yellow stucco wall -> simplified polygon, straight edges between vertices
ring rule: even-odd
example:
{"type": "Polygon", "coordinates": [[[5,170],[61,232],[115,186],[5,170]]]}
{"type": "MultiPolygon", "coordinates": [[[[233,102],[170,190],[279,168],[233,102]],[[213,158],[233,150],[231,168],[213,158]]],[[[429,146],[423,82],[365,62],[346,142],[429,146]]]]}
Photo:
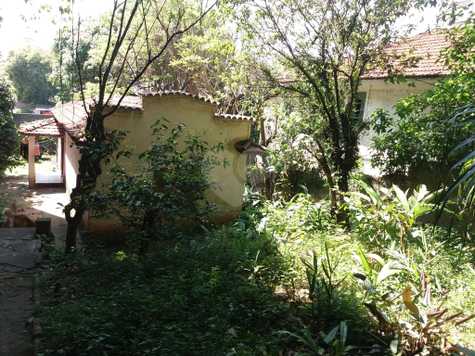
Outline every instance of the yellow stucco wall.
{"type": "MultiPolygon", "coordinates": [[[[215,167],[210,173],[210,181],[212,185],[207,194],[208,200],[216,205],[215,220],[224,222],[238,215],[242,206],[242,199],[246,176],[246,154],[242,154],[236,151],[234,143],[238,141],[248,139],[250,134],[250,121],[224,120],[214,118],[215,105],[185,96],[154,96],[143,98],[143,112],[134,111],[116,113],[105,120],[106,129],[126,130],[127,134],[121,145],[133,153],[130,158],[121,158],[120,164],[130,172],[135,172],[139,164],[138,155],[150,148],[153,139],[151,126],[159,119],[168,119],[170,127],[182,123],[186,125],[186,132],[198,135],[211,145],[222,143],[225,149],[220,152],[218,157],[220,161],[226,160],[229,164],[215,167]]],[[[98,190],[109,184],[110,180],[106,166],[97,184],[98,190]]],[[[105,220],[101,224],[90,219],[89,228],[93,230],[100,230],[99,224],[105,227],[105,220]]]]}

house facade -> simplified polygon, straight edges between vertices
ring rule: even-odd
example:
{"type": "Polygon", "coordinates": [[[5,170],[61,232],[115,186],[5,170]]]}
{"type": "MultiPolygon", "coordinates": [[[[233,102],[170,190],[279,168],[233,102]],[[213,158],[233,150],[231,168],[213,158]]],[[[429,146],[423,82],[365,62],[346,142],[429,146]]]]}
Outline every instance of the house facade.
{"type": "MultiPolygon", "coordinates": [[[[210,145],[222,144],[224,148],[218,155],[218,159],[228,163],[213,168],[209,175],[212,185],[206,196],[217,208],[213,218],[218,222],[226,222],[239,215],[242,205],[243,193],[246,180],[246,162],[247,154],[240,149],[243,142],[249,141],[252,119],[248,116],[221,114],[219,104],[210,98],[177,91],[164,91],[162,92],[146,92],[139,96],[129,96],[124,99],[115,113],[105,119],[106,130],[122,130],[128,134],[121,143],[120,150],[126,149],[131,153],[130,157],[120,158],[119,164],[132,174],[140,168],[139,155],[150,148],[153,140],[152,127],[158,119],[166,119],[171,127],[183,123],[188,133],[197,135],[210,145]]],[[[54,120],[47,123],[57,129],[48,128],[60,139],[62,163],[61,175],[68,195],[76,185],[80,155],[78,145],[84,134],[86,115],[82,102],[72,102],[64,104],[59,104],[53,109],[54,120]]],[[[94,217],[94,211],[90,211],[84,222],[85,228],[90,231],[99,232],[110,232],[121,227],[112,219],[101,219],[94,217]]],[[[101,190],[107,189],[112,177],[108,174],[108,168],[104,166],[103,173],[97,181],[96,189],[101,190]]],[[[23,134],[32,137],[35,130],[23,130],[23,134]]],[[[110,106],[118,104],[113,100],[110,106]]],[[[44,132],[47,126],[43,126],[44,132]]]]}
{"type": "MultiPolygon", "coordinates": [[[[389,75],[388,71],[383,69],[372,69],[363,75],[361,84],[359,89],[362,102],[361,109],[364,121],[368,122],[375,111],[379,109],[384,109],[390,113],[394,113],[394,105],[401,99],[410,95],[421,93],[431,88],[437,80],[450,73],[440,58],[442,50],[450,46],[446,31],[440,30],[431,32],[425,32],[402,40],[390,46],[385,50],[392,59],[391,65],[405,80],[394,83],[388,81],[389,75]],[[402,57],[412,56],[416,61],[414,65],[404,67],[402,57]]],[[[374,133],[369,130],[363,133],[359,147],[363,165],[363,172],[371,176],[380,176],[380,172],[370,165],[371,151],[371,143],[374,133]]]]}

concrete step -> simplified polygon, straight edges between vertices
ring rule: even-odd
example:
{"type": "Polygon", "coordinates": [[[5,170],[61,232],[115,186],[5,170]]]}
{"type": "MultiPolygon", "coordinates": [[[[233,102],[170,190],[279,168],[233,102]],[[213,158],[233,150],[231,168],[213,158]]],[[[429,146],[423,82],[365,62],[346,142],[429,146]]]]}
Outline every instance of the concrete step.
{"type": "Polygon", "coordinates": [[[0,228],[0,239],[33,239],[34,237],[35,232],[36,228],[34,227],[29,227],[25,228],[0,228]]]}
{"type": "Polygon", "coordinates": [[[37,266],[41,258],[40,247],[41,249],[41,241],[38,239],[34,239],[35,228],[0,228],[0,273],[5,272],[19,272],[29,270],[37,266]]]}

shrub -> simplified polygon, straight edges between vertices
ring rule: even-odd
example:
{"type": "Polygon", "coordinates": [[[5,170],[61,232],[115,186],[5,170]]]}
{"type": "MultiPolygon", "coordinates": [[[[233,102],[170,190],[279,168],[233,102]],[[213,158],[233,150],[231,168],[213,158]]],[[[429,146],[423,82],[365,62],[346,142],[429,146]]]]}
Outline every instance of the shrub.
{"type": "Polygon", "coordinates": [[[16,153],[19,147],[18,136],[12,114],[15,103],[11,88],[5,80],[0,79],[0,175],[9,167],[14,166],[17,162],[16,153]]]}
{"type": "Polygon", "coordinates": [[[475,27],[471,22],[461,27],[454,27],[448,35],[452,43],[451,48],[447,49],[441,58],[450,69],[452,74],[437,81],[433,87],[424,93],[403,98],[395,105],[396,115],[391,115],[382,110],[375,113],[371,125],[376,134],[373,143],[376,152],[373,158],[373,164],[379,167],[387,174],[399,174],[406,175],[423,170],[427,170],[441,174],[442,182],[448,182],[449,169],[458,159],[463,152],[451,156],[450,153],[455,146],[470,134],[473,129],[469,124],[461,125],[455,129],[449,120],[459,108],[469,104],[474,104],[475,78],[473,71],[475,40],[475,27]]]}
{"type": "Polygon", "coordinates": [[[276,354],[286,346],[272,333],[289,324],[289,305],[273,294],[273,289],[283,272],[279,256],[272,241],[264,238],[249,239],[236,231],[226,228],[214,232],[207,237],[183,239],[154,250],[143,259],[127,251],[119,251],[113,254],[97,251],[91,255],[63,258],[54,261],[52,273],[44,283],[42,305],[39,315],[42,321],[44,335],[42,351],[44,355],[99,355],[136,356],[169,354],[174,355],[276,354]]]}
{"type": "MultiPolygon", "coordinates": [[[[153,128],[154,143],[150,149],[140,155],[141,165],[138,170],[138,174],[131,175],[120,165],[112,169],[112,182],[108,193],[104,196],[96,196],[95,206],[105,208],[115,214],[145,242],[153,238],[170,238],[184,233],[188,233],[200,226],[207,224],[213,207],[206,199],[205,194],[212,184],[208,178],[208,172],[219,162],[215,154],[223,147],[220,145],[212,147],[198,137],[185,134],[184,124],[169,128],[165,122],[158,121],[153,128]]],[[[146,243],[141,247],[145,248],[146,243]]]]}
{"type": "Polygon", "coordinates": [[[316,203],[307,195],[299,195],[289,202],[258,200],[255,195],[248,195],[242,217],[231,225],[214,228],[188,238],[162,241],[144,257],[128,250],[101,255],[96,249],[84,258],[56,261],[45,289],[45,302],[40,313],[45,331],[44,355],[70,354],[81,355],[232,354],[247,355],[300,354],[304,355],[433,354],[463,349],[460,345],[473,346],[472,334],[475,329],[475,318],[468,313],[474,307],[475,279],[473,251],[444,229],[419,223],[418,218],[431,207],[428,192],[422,187],[411,193],[393,187],[382,192],[360,184],[364,191],[346,196],[353,230],[349,233],[332,221],[328,203],[316,203]]]}
{"type": "Polygon", "coordinates": [[[430,202],[433,198],[433,194],[429,193],[426,186],[422,185],[410,195],[408,191],[402,191],[398,186],[394,185],[389,189],[383,188],[375,189],[362,181],[358,181],[358,185],[362,188],[362,192],[352,192],[346,200],[352,221],[354,234],[362,241],[367,241],[378,246],[384,246],[396,241],[403,250],[405,248],[408,239],[417,239],[417,225],[418,219],[430,212],[434,205],[430,202]]]}
{"type": "Polygon", "coordinates": [[[346,197],[346,203],[351,219],[351,232],[346,232],[333,222],[328,214],[328,207],[314,202],[308,197],[302,195],[287,203],[281,202],[266,203],[262,210],[263,217],[257,229],[262,233],[275,238],[278,242],[278,248],[289,264],[288,272],[282,281],[293,299],[306,301],[313,322],[306,322],[297,333],[292,332],[292,337],[310,354],[321,352],[331,353],[316,330],[327,330],[338,325],[331,323],[346,322],[349,329],[348,345],[354,345],[349,354],[391,351],[395,353],[412,354],[420,349],[424,352],[445,352],[457,344],[457,338],[466,343],[475,325],[474,321],[468,313],[473,307],[473,300],[460,298],[474,292],[473,250],[466,245],[461,245],[457,233],[422,223],[421,218],[432,211],[432,194],[423,186],[412,192],[402,190],[396,186],[389,188],[375,189],[364,183],[358,182],[361,192],[353,192],[346,197]],[[366,344],[357,330],[370,330],[370,339],[374,347],[366,344]]]}
{"type": "Polygon", "coordinates": [[[475,315],[464,315],[462,311],[450,311],[444,305],[445,297],[436,284],[441,282],[431,274],[436,269],[421,262],[417,263],[413,257],[394,250],[385,250],[386,254],[391,257],[388,261],[378,255],[364,252],[360,249],[355,256],[361,268],[355,274],[365,292],[364,302],[371,314],[377,321],[380,335],[388,340],[392,354],[414,355],[419,354],[445,354],[454,348],[448,338],[455,333],[455,329],[475,317],[475,315]]]}

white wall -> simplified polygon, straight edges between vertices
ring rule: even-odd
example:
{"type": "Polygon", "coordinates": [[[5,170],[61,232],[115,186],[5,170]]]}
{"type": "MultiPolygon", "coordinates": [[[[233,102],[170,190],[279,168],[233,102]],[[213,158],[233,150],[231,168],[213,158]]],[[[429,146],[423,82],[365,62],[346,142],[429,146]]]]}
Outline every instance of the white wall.
{"type": "Polygon", "coordinates": [[[65,183],[66,193],[69,195],[74,187],[76,186],[76,179],[78,171],[78,164],[80,156],[79,150],[77,148],[69,135],[65,132],[64,139],[64,158],[65,160],[64,165],[64,169],[65,183]]]}
{"type": "MultiPolygon", "coordinates": [[[[364,110],[364,120],[368,122],[373,112],[380,108],[384,109],[390,112],[394,112],[394,106],[398,100],[409,95],[423,92],[432,87],[435,82],[435,79],[430,79],[410,80],[406,83],[396,84],[387,83],[380,79],[376,80],[363,80],[358,91],[366,93],[366,100],[364,110]]],[[[380,176],[380,172],[370,165],[371,149],[371,141],[374,134],[370,131],[365,131],[361,136],[359,144],[360,155],[362,159],[363,166],[362,168],[364,173],[373,176],[380,176]]]]}

